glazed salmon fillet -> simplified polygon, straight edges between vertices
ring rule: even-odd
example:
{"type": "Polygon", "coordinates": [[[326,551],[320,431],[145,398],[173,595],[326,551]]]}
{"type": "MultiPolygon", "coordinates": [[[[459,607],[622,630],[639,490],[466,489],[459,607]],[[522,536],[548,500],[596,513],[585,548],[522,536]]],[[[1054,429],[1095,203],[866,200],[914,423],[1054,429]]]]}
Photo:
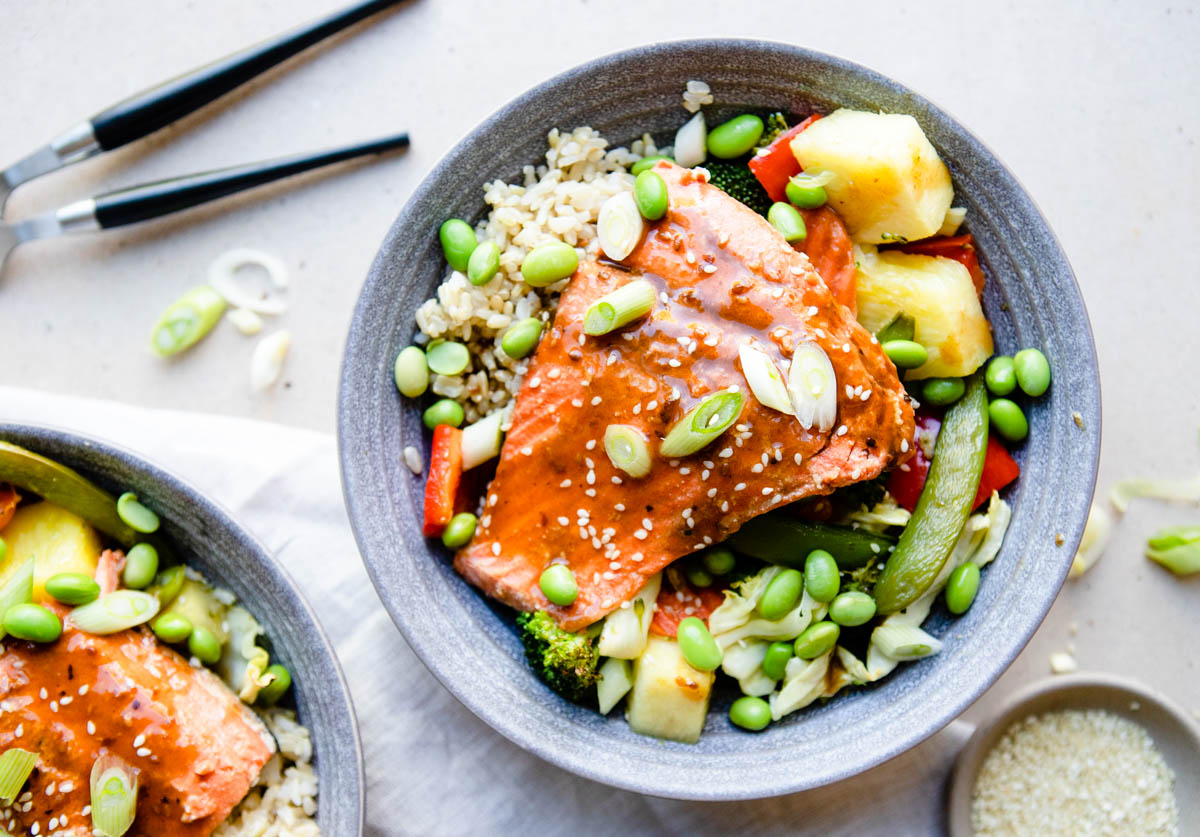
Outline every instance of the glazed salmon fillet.
{"type": "Polygon", "coordinates": [[[99,637],[67,628],[60,640],[48,646],[8,639],[0,659],[0,750],[16,747],[37,752],[40,760],[17,803],[0,811],[0,826],[12,833],[92,835],[91,818],[83,813],[90,801],[89,778],[94,761],[103,752],[112,752],[138,771],[140,787],[135,823],[127,834],[149,837],[209,835],[241,801],[276,748],[263,724],[209,670],[193,667],[142,628],[99,637]]]}
{"type": "Polygon", "coordinates": [[[874,477],[906,455],[914,427],[913,412],[893,367],[876,341],[834,297],[805,254],[795,251],[764,218],[705,182],[704,174],[661,161],[654,169],[667,181],[670,207],[666,218],[649,226],[641,242],[623,263],[583,262],[561,296],[555,319],[529,366],[473,541],[455,556],[457,571],[488,594],[520,610],[547,610],[568,631],[590,625],[633,596],[650,577],[675,560],[725,539],[745,522],[778,506],[874,477]],[[837,378],[837,419],[829,431],[805,430],[795,417],[764,407],[751,395],[738,360],[740,346],[748,343],[766,352],[785,370],[796,345],[815,342],[829,357],[837,378]],[[696,454],[672,460],[657,451],[671,426],[704,397],[734,385],[746,394],[744,410],[732,427],[696,454]],[[653,283],[659,298],[649,315],[609,334],[594,338],[583,333],[584,314],[593,301],[638,277],[653,283]],[[603,435],[608,424],[636,425],[649,438],[653,464],[647,477],[634,479],[612,465],[604,450],[603,435]],[[555,561],[566,562],[577,579],[579,595],[570,607],[551,606],[539,588],[540,573],[555,561]]]}

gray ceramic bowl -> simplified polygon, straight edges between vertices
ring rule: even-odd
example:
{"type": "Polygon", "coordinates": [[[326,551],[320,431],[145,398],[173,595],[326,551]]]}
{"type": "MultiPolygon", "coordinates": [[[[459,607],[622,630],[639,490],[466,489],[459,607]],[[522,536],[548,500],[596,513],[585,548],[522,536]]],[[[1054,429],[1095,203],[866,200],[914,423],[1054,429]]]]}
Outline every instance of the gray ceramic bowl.
{"type": "Polygon", "coordinates": [[[1066,258],[1030,197],[991,152],[947,114],[903,86],[858,65],[787,45],[748,41],[720,40],[659,44],[595,60],[540,85],[500,110],[453,148],[414,193],[385,239],[362,291],[349,334],[341,379],[339,429],[344,484],[350,515],[366,565],[389,612],[417,654],[460,700],[503,735],[555,764],[598,781],[660,796],[711,800],[761,797],[808,789],[854,775],[901,753],[940,729],[978,697],[1012,661],[1038,626],[1065,578],[1092,497],[1099,449],[1100,401],[1095,353],[1084,305],[1066,258]],[[615,143],[627,143],[649,130],[664,145],[688,115],[681,107],[681,93],[690,78],[709,82],[719,105],[708,110],[712,124],[745,108],[780,109],[799,115],[844,106],[914,114],[948,165],[990,278],[984,300],[1001,353],[1039,345],[1054,365],[1054,387],[1028,409],[1030,436],[1017,454],[1025,473],[1009,495],[1015,513],[1003,551],[986,573],[978,600],[966,616],[954,621],[935,611],[933,629],[947,644],[937,657],[905,666],[882,683],[803,710],[757,735],[737,731],[726,719],[730,693],[718,694],[699,745],[666,743],[632,734],[620,716],[606,718],[558,699],[538,682],[525,664],[508,612],[490,604],[453,573],[445,551],[421,537],[422,481],[407,470],[400,454],[404,445],[428,446],[417,404],[399,399],[392,381],[392,360],[414,335],[414,311],[442,279],[443,263],[436,230],[446,217],[480,218],[484,181],[517,178],[522,166],[542,159],[548,129],[591,125],[615,143]]]}
{"type": "Polygon", "coordinates": [[[292,671],[298,719],[310,729],[314,750],[314,765],[319,777],[319,825],[325,837],[358,837],[362,834],[365,809],[363,764],[355,714],[337,658],[317,618],[292,579],[257,540],[233,520],[227,512],[186,483],[124,449],[91,438],[48,427],[0,424],[0,439],[16,444],[71,467],[114,493],[132,489],[161,516],[163,532],[185,561],[211,580],[233,591],[265,628],[273,654],[292,671]]]}

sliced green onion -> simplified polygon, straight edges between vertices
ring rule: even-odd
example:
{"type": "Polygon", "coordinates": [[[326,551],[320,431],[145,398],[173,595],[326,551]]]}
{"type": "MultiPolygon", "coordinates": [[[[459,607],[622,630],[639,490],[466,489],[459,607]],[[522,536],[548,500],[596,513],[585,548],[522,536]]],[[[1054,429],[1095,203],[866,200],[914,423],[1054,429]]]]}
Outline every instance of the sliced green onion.
{"type": "Polygon", "coordinates": [[[607,199],[600,209],[597,221],[597,235],[601,248],[606,256],[615,261],[621,261],[631,253],[641,239],[644,229],[644,221],[633,194],[629,192],[622,192],[607,199]]]}
{"type": "Polygon", "coordinates": [[[633,477],[640,478],[647,475],[651,469],[651,454],[645,437],[639,428],[629,425],[613,424],[606,428],[604,438],[605,451],[613,465],[633,477]]]}
{"type": "Polygon", "coordinates": [[[500,450],[503,438],[502,425],[504,412],[499,410],[464,428],[462,438],[463,470],[468,470],[497,456],[500,450]]]}
{"type": "Polygon", "coordinates": [[[900,661],[920,659],[937,653],[942,649],[943,643],[917,626],[886,621],[873,631],[870,642],[886,656],[900,661]]]}
{"type": "Polygon", "coordinates": [[[135,820],[138,791],[138,777],[131,767],[118,757],[109,752],[98,757],[92,768],[90,779],[91,818],[94,832],[111,837],[123,837],[135,820]]]}
{"type": "Polygon", "coordinates": [[[165,310],[152,329],[150,340],[150,350],[157,355],[163,357],[177,354],[189,348],[209,333],[219,320],[226,307],[226,301],[217,291],[208,286],[198,286],[189,290],[165,310]]]}
{"type": "Polygon", "coordinates": [[[34,568],[34,559],[29,559],[16,570],[5,582],[0,588],[0,641],[8,634],[3,627],[2,616],[12,607],[19,604],[32,602],[32,595],[34,568]]]}
{"type": "Polygon", "coordinates": [[[21,790],[38,761],[38,753],[16,748],[11,748],[0,755],[0,801],[9,806],[19,795],[21,790]]]}
{"type": "Polygon", "coordinates": [[[457,342],[441,340],[432,341],[426,350],[426,358],[429,369],[437,374],[451,376],[460,374],[468,368],[471,360],[469,351],[465,345],[457,342]]]}
{"type": "Polygon", "coordinates": [[[160,607],[158,597],[142,591],[120,590],[103,596],[89,604],[73,609],[68,616],[70,622],[80,630],[90,634],[103,635],[115,633],[148,622],[156,615],[160,607]]]}
{"type": "Polygon", "coordinates": [[[783,377],[773,359],[763,351],[747,344],[739,347],[739,357],[744,375],[755,398],[765,406],[788,415],[795,414],[783,377]]]}
{"type": "Polygon", "coordinates": [[[733,424],[741,414],[744,403],[744,396],[734,388],[707,396],[697,405],[672,426],[660,448],[661,454],[668,457],[686,456],[696,452],[712,442],[733,424]]]}
{"type": "Polygon", "coordinates": [[[699,165],[704,162],[707,155],[707,127],[703,112],[698,112],[676,132],[674,143],[674,157],[678,165],[687,168],[699,165]]]}
{"type": "Polygon", "coordinates": [[[584,320],[584,331],[589,335],[596,336],[606,334],[624,326],[648,314],[652,309],[656,298],[654,286],[646,279],[637,279],[609,293],[588,307],[584,320]]]}
{"type": "Polygon", "coordinates": [[[794,183],[801,188],[814,188],[827,186],[836,179],[835,173],[831,170],[826,170],[816,174],[802,173],[790,177],[790,182],[794,183]]]}
{"type": "Polygon", "coordinates": [[[789,369],[788,388],[795,414],[802,427],[808,431],[815,425],[822,432],[830,430],[836,420],[837,406],[837,383],[835,371],[826,353],[816,343],[800,343],[795,349],[789,369]]]}
{"type": "Polygon", "coordinates": [[[160,522],[158,516],[151,510],[139,502],[136,493],[126,491],[118,498],[116,504],[117,513],[121,520],[136,531],[143,533],[153,533],[159,528],[160,522]]]}

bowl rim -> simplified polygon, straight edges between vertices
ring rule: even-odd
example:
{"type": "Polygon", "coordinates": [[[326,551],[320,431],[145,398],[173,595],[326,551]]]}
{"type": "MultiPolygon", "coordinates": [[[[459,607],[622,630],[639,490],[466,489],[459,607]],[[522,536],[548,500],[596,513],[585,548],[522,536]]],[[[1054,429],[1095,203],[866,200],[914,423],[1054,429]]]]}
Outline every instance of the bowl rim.
{"type": "MultiPolygon", "coordinates": [[[[247,551],[254,553],[266,571],[281,580],[291,600],[291,616],[298,616],[310,624],[305,642],[316,645],[328,666],[322,673],[327,686],[334,686],[335,698],[344,706],[354,766],[352,777],[358,804],[343,798],[336,800],[337,811],[355,808],[353,833],[361,835],[365,827],[366,801],[366,774],[357,715],[350,691],[338,657],[318,617],[301,589],[287,569],[254,534],[244,527],[224,505],[209,497],[188,481],[174,474],[153,460],[120,444],[54,424],[0,420],[0,439],[14,433],[30,435],[75,449],[91,449],[105,456],[126,462],[152,482],[186,498],[206,516],[215,520],[241,543],[247,551]]],[[[334,804],[332,800],[323,801],[318,796],[318,806],[334,804]]],[[[90,478],[85,468],[81,473],[90,478]]],[[[322,773],[317,768],[318,781],[322,773]]]]}
{"type": "MultiPolygon", "coordinates": [[[[905,727],[889,744],[846,768],[826,769],[819,781],[776,780],[715,789],[648,788],[644,782],[598,768],[584,755],[548,743],[524,730],[514,718],[497,710],[484,694],[464,689],[445,669],[438,652],[423,635],[410,627],[403,602],[383,580],[375,562],[368,557],[373,551],[372,527],[362,506],[352,495],[359,488],[352,447],[364,440],[355,411],[354,359],[362,352],[364,361],[370,350],[356,344],[371,305],[368,298],[387,260],[386,243],[411,210],[435,190],[435,183],[447,174],[464,148],[488,136],[496,118],[517,110],[576,77],[598,73],[632,59],[661,59],[679,51],[740,49],[768,53],[782,52],[844,72],[874,84],[898,90],[952,128],[955,134],[1004,176],[1042,221],[1043,231],[1061,257],[1061,269],[1079,299],[1080,326],[1086,334],[1087,353],[1082,359],[1097,397],[1092,420],[1099,439],[1101,410],[1098,362],[1090,321],[1076,278],[1059,241],[1030,194],[998,156],[947,111],[899,81],[845,58],[779,41],[747,38],[700,38],[654,42],[608,53],[564,70],[506,102],[450,146],[409,197],[385,237],[359,294],[345,343],[338,395],[338,445],[344,497],[351,525],[365,568],[386,610],[416,655],[444,686],[477,717],[518,746],[559,767],[589,779],[626,790],[669,798],[712,801],[764,798],[819,787],[846,779],[887,761],[916,746],[946,726],[990,688],[1025,647],[1042,622],[1067,577],[1070,562],[1063,560],[1056,582],[1044,588],[1036,602],[1042,616],[1013,638],[1011,654],[990,663],[987,676],[969,693],[959,694],[943,711],[926,716],[905,727]]],[[[1097,440],[1086,463],[1086,494],[1093,496],[1098,473],[1100,448],[1097,440]]],[[[1079,542],[1085,521],[1082,517],[1063,529],[1064,545],[1072,547],[1079,542]]]]}

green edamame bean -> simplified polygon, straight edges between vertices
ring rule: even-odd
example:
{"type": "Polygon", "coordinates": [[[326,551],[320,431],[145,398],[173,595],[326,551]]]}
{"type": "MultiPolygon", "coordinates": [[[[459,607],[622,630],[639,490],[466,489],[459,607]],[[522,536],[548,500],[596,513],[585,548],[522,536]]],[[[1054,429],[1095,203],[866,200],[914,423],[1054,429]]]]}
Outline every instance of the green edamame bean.
{"type": "Polygon", "coordinates": [[[437,374],[451,376],[460,374],[468,368],[471,360],[469,351],[464,344],[452,341],[436,340],[430,343],[426,351],[426,359],[429,369],[437,374]]]}
{"type": "Polygon", "coordinates": [[[62,632],[62,624],[58,616],[43,606],[30,603],[22,603],[10,607],[4,614],[3,625],[6,632],[15,638],[41,643],[51,643],[58,639],[62,632]]]}
{"type": "Polygon", "coordinates": [[[836,644],[840,636],[840,626],[832,621],[824,620],[809,626],[794,642],[794,655],[801,659],[807,660],[816,659],[831,650],[836,644]]]}
{"type": "Polygon", "coordinates": [[[925,381],[922,387],[922,401],[934,406],[947,406],[959,400],[965,392],[965,382],[960,378],[932,378],[925,381]]]}
{"type": "Polygon", "coordinates": [[[832,620],[840,625],[847,627],[855,627],[866,623],[874,617],[876,612],[876,604],[873,598],[867,594],[860,591],[848,591],[840,594],[829,604],[829,615],[832,620]]]}
{"type": "Polygon", "coordinates": [[[278,702],[292,686],[292,678],[289,671],[282,664],[273,664],[267,667],[265,674],[275,674],[275,679],[259,691],[257,701],[264,705],[272,705],[278,702]]]}
{"type": "Polygon", "coordinates": [[[564,607],[569,606],[575,601],[578,595],[578,587],[573,571],[564,564],[553,564],[545,569],[540,576],[539,585],[546,598],[553,604],[564,607]]]}
{"type": "Polygon", "coordinates": [[[713,576],[701,566],[691,566],[686,570],[685,574],[689,584],[694,587],[701,588],[706,588],[711,586],[714,581],[713,576]]]}
{"type": "Polygon", "coordinates": [[[461,405],[451,399],[443,398],[436,402],[423,412],[423,423],[431,430],[442,424],[459,427],[464,419],[464,411],[461,405]]]}
{"type": "Polygon", "coordinates": [[[521,266],[521,273],[525,282],[532,287],[544,287],[571,276],[578,267],[578,255],[574,247],[560,241],[553,241],[535,247],[525,258],[521,266]]]}
{"type": "Polygon", "coordinates": [[[397,388],[405,397],[416,398],[423,394],[427,390],[429,379],[429,370],[424,350],[417,346],[408,346],[399,353],[394,364],[394,380],[397,388]]]}
{"type": "Polygon", "coordinates": [[[814,209],[824,205],[827,201],[827,194],[823,186],[803,185],[794,180],[790,180],[785,188],[786,197],[791,204],[804,209],[814,209]]]}
{"type": "Polygon", "coordinates": [[[777,202],[772,204],[768,211],[768,221],[782,234],[786,241],[793,243],[803,241],[806,237],[807,232],[804,220],[797,209],[787,203],[777,202]]]}
{"type": "Polygon", "coordinates": [[[767,620],[776,621],[783,618],[796,606],[803,588],[803,576],[797,569],[786,568],[773,578],[765,590],[757,606],[760,614],[767,620]]]}
{"type": "Polygon", "coordinates": [[[154,532],[159,528],[160,522],[156,514],[138,501],[137,495],[132,492],[124,492],[118,499],[116,505],[118,515],[120,519],[137,532],[149,534],[154,532]]]}
{"type": "Polygon", "coordinates": [[[764,124],[761,118],[752,114],[744,114],[733,118],[709,131],[707,139],[707,150],[712,156],[724,159],[733,159],[749,152],[760,139],[764,130],[764,124]]]}
{"type": "Polygon", "coordinates": [[[906,340],[892,340],[882,344],[882,348],[885,353],[898,369],[913,369],[925,364],[928,359],[928,353],[924,346],[914,341],[906,340]]]}
{"type": "Polygon", "coordinates": [[[630,173],[636,177],[643,172],[652,168],[658,161],[663,160],[674,162],[671,157],[664,155],[653,155],[644,157],[634,164],[630,169],[630,173]]]}
{"type": "Polygon", "coordinates": [[[164,570],[158,574],[153,588],[149,591],[158,598],[160,605],[164,608],[172,602],[181,591],[185,578],[185,573],[182,564],[164,570]]]}
{"type": "Polygon", "coordinates": [[[474,285],[479,286],[486,284],[492,280],[499,270],[500,248],[494,241],[486,241],[476,247],[468,260],[467,273],[468,280],[474,285]]]}
{"type": "Polygon", "coordinates": [[[699,671],[713,671],[721,664],[723,657],[722,652],[703,621],[695,616],[684,618],[679,624],[677,630],[677,638],[681,652],[688,664],[699,671]]]}
{"type": "Polygon", "coordinates": [[[226,307],[226,300],[211,287],[204,285],[189,289],[184,295],[167,307],[152,329],[150,340],[150,350],[160,357],[175,355],[189,348],[209,333],[219,320],[226,307]]]}
{"type": "Polygon", "coordinates": [[[159,559],[157,551],[152,545],[145,543],[138,543],[131,548],[127,554],[124,568],[122,572],[122,579],[124,586],[130,589],[143,589],[149,586],[154,580],[158,571],[159,559]]]}
{"type": "Polygon", "coordinates": [[[736,565],[736,558],[733,552],[728,547],[717,546],[711,548],[704,553],[701,559],[702,563],[706,570],[714,576],[724,576],[733,570],[736,565]]]}
{"type": "Polygon", "coordinates": [[[952,614],[961,615],[969,609],[977,593],[980,581],[980,567],[972,562],[967,562],[955,568],[948,579],[944,594],[947,607],[952,614]]]}
{"type": "Polygon", "coordinates": [[[788,661],[794,656],[793,643],[779,641],[771,643],[768,648],[761,667],[764,674],[774,680],[779,680],[783,679],[788,661]]]}
{"type": "Polygon", "coordinates": [[[468,269],[470,257],[478,244],[474,231],[469,224],[459,219],[452,218],[444,222],[439,229],[439,237],[446,260],[455,271],[464,272],[468,269]]]}
{"type": "Polygon", "coordinates": [[[988,410],[989,417],[992,427],[1005,439],[1012,442],[1018,442],[1024,439],[1028,433],[1028,422],[1021,409],[1015,402],[1005,398],[996,398],[989,403],[988,410]]]}
{"type": "Polygon", "coordinates": [[[994,396],[1006,396],[1013,392],[1017,384],[1013,358],[1008,356],[997,356],[990,361],[985,372],[985,381],[987,388],[994,396]]]}
{"type": "Polygon", "coordinates": [[[506,331],[501,341],[501,348],[505,354],[514,359],[524,358],[536,348],[543,328],[543,323],[537,317],[531,317],[515,323],[506,331]]]}
{"type": "Polygon", "coordinates": [[[635,201],[642,216],[648,220],[658,220],[664,216],[668,208],[668,192],[664,179],[655,171],[644,171],[635,179],[634,193],[635,201]]]}
{"type": "Polygon", "coordinates": [[[818,549],[810,552],[806,558],[804,566],[804,579],[805,587],[811,597],[818,602],[827,603],[833,600],[838,594],[840,587],[840,574],[838,566],[833,556],[826,550],[818,549]]]}
{"type": "Polygon", "coordinates": [[[734,701],[730,706],[729,715],[730,720],[733,724],[751,731],[760,731],[768,726],[771,721],[771,712],[769,704],[761,698],[752,696],[743,696],[734,701]]]}
{"type": "Polygon", "coordinates": [[[1017,382],[1023,392],[1032,397],[1038,397],[1045,393],[1051,384],[1051,372],[1049,363],[1044,354],[1036,348],[1028,348],[1017,352],[1013,360],[1015,373],[1017,382]]]}
{"type": "Polygon", "coordinates": [[[458,549],[469,543],[474,534],[477,524],[477,519],[475,515],[466,511],[453,516],[445,528],[442,535],[442,542],[448,549],[458,549]]]}
{"type": "Polygon", "coordinates": [[[209,628],[201,625],[195,625],[188,639],[188,648],[190,653],[205,664],[214,664],[220,659],[222,652],[222,643],[209,628]]]}
{"type": "Polygon", "coordinates": [[[179,643],[188,639],[192,633],[193,626],[190,620],[177,612],[167,612],[158,616],[152,623],[152,630],[157,637],[164,642],[171,644],[179,643]]]}
{"type": "Polygon", "coordinates": [[[74,606],[87,604],[98,598],[100,591],[99,584],[91,577],[82,573],[59,573],[46,580],[45,587],[46,592],[56,600],[62,603],[74,606]]]}

